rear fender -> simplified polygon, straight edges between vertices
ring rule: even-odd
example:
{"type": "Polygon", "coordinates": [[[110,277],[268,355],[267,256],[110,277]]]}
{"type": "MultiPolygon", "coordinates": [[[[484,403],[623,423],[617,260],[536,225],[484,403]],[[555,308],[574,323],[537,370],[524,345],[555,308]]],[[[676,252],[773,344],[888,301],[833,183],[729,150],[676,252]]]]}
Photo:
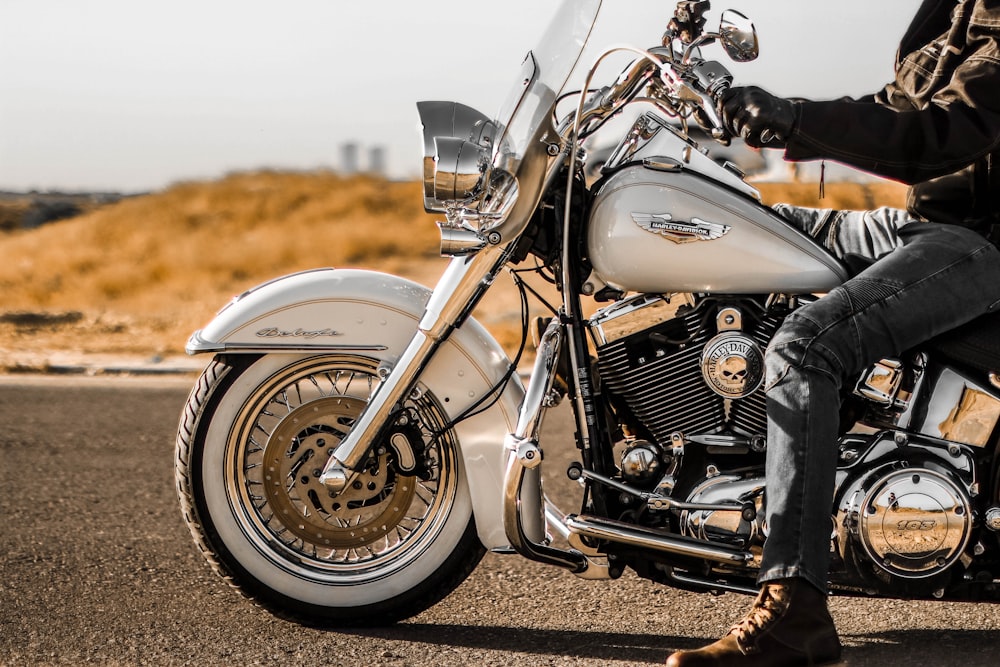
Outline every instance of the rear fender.
{"type": "MultiPolygon", "coordinates": [[[[208,353],[325,354],[344,353],[364,355],[391,369],[412,338],[431,292],[425,287],[399,277],[371,271],[343,269],[321,269],[286,276],[253,289],[235,298],[204,328],[193,335],[186,346],[189,354],[208,353]]],[[[480,539],[488,549],[509,547],[502,521],[503,482],[506,459],[503,445],[506,435],[513,432],[524,393],[523,385],[515,372],[496,404],[455,426],[480,539]]],[[[511,363],[502,348],[482,326],[470,317],[439,349],[417,382],[433,393],[449,418],[454,418],[501,380],[511,363]]]]}

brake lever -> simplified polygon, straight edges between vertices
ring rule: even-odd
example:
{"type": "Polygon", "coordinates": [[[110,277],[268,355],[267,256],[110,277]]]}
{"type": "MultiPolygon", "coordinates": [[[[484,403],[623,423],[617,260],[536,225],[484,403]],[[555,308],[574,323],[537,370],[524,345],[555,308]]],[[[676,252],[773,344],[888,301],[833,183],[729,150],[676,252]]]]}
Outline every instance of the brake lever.
{"type": "Polygon", "coordinates": [[[733,78],[726,68],[716,61],[702,61],[678,72],[675,64],[666,64],[661,68],[660,79],[680,101],[690,104],[696,108],[699,121],[714,139],[725,145],[730,144],[731,136],[722,120],[721,105],[721,96],[730,86],[733,78]]]}

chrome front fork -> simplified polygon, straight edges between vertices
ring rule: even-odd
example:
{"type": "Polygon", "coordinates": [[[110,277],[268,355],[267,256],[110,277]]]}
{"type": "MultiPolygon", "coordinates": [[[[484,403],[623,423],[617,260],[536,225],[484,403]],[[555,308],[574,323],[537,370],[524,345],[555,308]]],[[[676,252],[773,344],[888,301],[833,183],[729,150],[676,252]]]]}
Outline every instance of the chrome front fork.
{"type": "Polygon", "coordinates": [[[338,493],[347,487],[363,462],[369,449],[396,408],[412,391],[417,379],[437,349],[457,325],[467,316],[489,286],[506,260],[506,247],[490,246],[471,256],[453,258],[431,295],[415,334],[406,348],[375,390],[365,410],[328,460],[319,479],[331,492],[338,493]]]}

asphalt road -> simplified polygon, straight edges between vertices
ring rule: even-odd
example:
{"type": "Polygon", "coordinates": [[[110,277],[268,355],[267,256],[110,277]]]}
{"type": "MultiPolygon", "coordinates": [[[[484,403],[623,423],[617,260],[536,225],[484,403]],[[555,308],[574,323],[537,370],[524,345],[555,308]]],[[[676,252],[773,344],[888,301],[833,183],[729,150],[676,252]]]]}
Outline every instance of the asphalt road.
{"type": "MultiPolygon", "coordinates": [[[[0,665],[81,664],[300,665],[636,665],[661,663],[672,649],[694,647],[721,634],[747,608],[750,598],[730,594],[719,597],[679,592],[643,581],[629,573],[615,582],[589,582],[515,556],[488,555],[470,578],[448,599],[407,622],[384,629],[342,632],[308,629],[275,618],[248,603],[213,574],[196,551],[181,518],[173,488],[172,453],[175,424],[187,393],[188,380],[25,378],[0,378],[0,665]]],[[[831,606],[845,643],[848,665],[932,665],[995,666],[1000,638],[1000,605],[836,599],[831,606]]],[[[545,425],[556,443],[566,446],[567,415],[556,413],[545,425]]]]}

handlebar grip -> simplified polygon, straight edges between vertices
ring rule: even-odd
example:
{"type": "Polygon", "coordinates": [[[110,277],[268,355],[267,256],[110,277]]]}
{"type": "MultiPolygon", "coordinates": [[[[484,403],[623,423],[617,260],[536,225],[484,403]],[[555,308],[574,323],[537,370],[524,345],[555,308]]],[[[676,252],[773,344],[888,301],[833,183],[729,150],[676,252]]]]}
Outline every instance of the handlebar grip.
{"type": "Polygon", "coordinates": [[[719,120],[719,125],[712,129],[712,137],[722,144],[728,146],[731,142],[733,136],[726,125],[724,112],[722,104],[724,94],[731,86],[731,81],[721,80],[709,91],[709,95],[713,101],[716,114],[719,120]]]}

